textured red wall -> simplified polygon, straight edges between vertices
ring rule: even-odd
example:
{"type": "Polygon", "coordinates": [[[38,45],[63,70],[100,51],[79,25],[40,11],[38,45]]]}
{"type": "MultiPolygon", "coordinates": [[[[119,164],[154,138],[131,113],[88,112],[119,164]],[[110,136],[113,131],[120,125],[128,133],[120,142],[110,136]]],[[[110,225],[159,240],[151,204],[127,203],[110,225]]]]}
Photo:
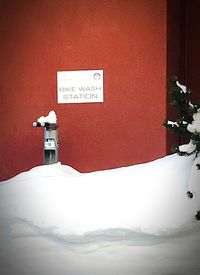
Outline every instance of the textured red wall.
{"type": "Polygon", "coordinates": [[[1,179],[8,178],[42,163],[42,148],[43,130],[32,127],[32,123],[39,115],[46,115],[51,109],[55,110],[58,116],[60,143],[60,161],[64,164],[68,164],[81,171],[90,171],[104,169],[145,162],[166,155],[166,134],[162,122],[166,114],[166,0],[118,0],[114,1],[84,0],[26,0],[22,1],[0,0],[1,12],[0,76],[1,110],[1,132],[0,136],[1,150],[1,179]],[[57,104],[56,85],[56,72],[62,70],[84,70],[87,69],[104,69],[104,88],[105,102],[89,104],[57,104]]]}

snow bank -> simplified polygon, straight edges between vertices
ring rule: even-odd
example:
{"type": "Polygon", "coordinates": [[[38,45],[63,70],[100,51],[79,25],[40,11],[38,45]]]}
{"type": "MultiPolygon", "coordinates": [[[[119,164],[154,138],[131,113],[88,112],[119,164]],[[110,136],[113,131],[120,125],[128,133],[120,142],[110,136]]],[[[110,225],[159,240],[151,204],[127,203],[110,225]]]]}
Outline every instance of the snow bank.
{"type": "MultiPolygon", "coordinates": [[[[190,221],[199,207],[199,191],[196,189],[193,199],[189,199],[186,195],[188,188],[188,183],[194,163],[194,156],[185,157],[174,154],[148,163],[115,169],[90,173],[80,173],[74,169],[66,165],[59,163],[46,166],[42,166],[36,167],[9,180],[0,183],[0,225],[7,224],[11,232],[15,223],[23,223],[30,227],[37,228],[38,231],[65,236],[77,234],[81,235],[100,230],[121,229],[154,234],[167,234],[179,228],[190,221]]],[[[199,174],[195,174],[197,178],[194,180],[198,181],[199,174]]]]}
{"type": "Polygon", "coordinates": [[[196,111],[198,112],[193,115],[193,120],[191,124],[188,124],[187,129],[189,132],[194,133],[200,133],[200,109],[199,109],[196,111]]]}

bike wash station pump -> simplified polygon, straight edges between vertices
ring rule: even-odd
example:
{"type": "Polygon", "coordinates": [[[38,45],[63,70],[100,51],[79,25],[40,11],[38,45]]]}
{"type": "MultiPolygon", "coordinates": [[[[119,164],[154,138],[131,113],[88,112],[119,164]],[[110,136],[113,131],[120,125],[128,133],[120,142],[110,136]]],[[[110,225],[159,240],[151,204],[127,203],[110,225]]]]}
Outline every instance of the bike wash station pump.
{"type": "MultiPolygon", "coordinates": [[[[56,121],[50,122],[47,121],[50,121],[49,119],[46,119],[47,122],[45,122],[45,119],[49,117],[43,117],[44,119],[43,119],[44,121],[40,121],[38,118],[37,122],[33,122],[33,126],[36,127],[43,127],[44,129],[44,150],[43,157],[45,166],[46,165],[57,163],[59,161],[58,154],[58,125],[56,121]]],[[[55,115],[55,113],[53,110],[52,113],[53,111],[55,115]]],[[[50,111],[49,116],[51,113],[50,111]]]]}

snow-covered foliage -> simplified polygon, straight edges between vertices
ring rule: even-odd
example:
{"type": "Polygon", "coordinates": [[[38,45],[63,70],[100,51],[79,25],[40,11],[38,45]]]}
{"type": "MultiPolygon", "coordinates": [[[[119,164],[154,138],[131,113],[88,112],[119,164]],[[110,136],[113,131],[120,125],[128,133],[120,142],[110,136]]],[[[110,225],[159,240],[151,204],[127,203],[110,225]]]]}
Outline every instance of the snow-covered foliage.
{"type": "Polygon", "coordinates": [[[176,80],[176,84],[179,88],[180,86],[181,91],[179,92],[183,93],[187,93],[187,89],[186,86],[182,85],[177,81],[176,80]]]}
{"type": "Polygon", "coordinates": [[[172,130],[189,141],[189,143],[180,145],[175,147],[175,152],[181,155],[189,155],[194,153],[198,154],[200,151],[200,104],[192,104],[190,97],[190,91],[183,85],[179,83],[176,77],[173,77],[170,81],[170,90],[172,98],[172,103],[178,116],[176,121],[167,120],[164,122],[164,126],[172,130]]]}
{"type": "Polygon", "coordinates": [[[196,150],[196,146],[195,144],[191,139],[190,142],[187,144],[180,145],[178,148],[180,152],[186,153],[187,154],[191,154],[195,152],[196,150]]]}
{"type": "Polygon", "coordinates": [[[200,134],[200,110],[199,108],[195,114],[194,112],[193,119],[192,123],[188,124],[187,129],[188,131],[192,133],[196,133],[200,134]]]}

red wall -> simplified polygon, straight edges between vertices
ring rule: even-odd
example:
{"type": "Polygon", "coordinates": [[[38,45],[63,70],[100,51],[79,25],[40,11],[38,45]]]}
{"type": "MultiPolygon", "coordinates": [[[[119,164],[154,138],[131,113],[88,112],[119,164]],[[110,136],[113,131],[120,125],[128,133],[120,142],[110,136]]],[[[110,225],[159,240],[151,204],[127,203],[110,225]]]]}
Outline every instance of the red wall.
{"type": "Polygon", "coordinates": [[[42,163],[43,130],[32,127],[32,123],[39,115],[46,115],[51,109],[55,110],[58,116],[60,144],[59,150],[61,163],[70,165],[83,172],[111,168],[149,161],[165,155],[166,151],[166,133],[164,128],[161,124],[166,114],[166,0],[117,0],[113,1],[85,0],[21,0],[17,1],[0,0],[1,11],[0,78],[1,108],[0,112],[1,120],[1,133],[0,137],[1,149],[0,163],[1,169],[1,179],[9,178],[20,172],[24,171],[42,163]],[[56,83],[56,72],[62,70],[84,70],[87,69],[104,69],[104,103],[76,104],[57,104],[56,83]]]}

